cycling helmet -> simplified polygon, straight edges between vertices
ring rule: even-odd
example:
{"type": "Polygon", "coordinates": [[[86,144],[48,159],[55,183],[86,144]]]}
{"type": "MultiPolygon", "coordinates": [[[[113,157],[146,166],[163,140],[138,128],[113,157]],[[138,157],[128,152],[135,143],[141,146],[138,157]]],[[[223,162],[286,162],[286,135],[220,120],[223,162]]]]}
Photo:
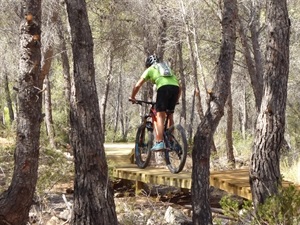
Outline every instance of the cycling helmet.
{"type": "Polygon", "coordinates": [[[151,55],[147,57],[145,62],[145,66],[148,68],[149,67],[156,62],[158,62],[158,59],[156,55],[151,55]]]}

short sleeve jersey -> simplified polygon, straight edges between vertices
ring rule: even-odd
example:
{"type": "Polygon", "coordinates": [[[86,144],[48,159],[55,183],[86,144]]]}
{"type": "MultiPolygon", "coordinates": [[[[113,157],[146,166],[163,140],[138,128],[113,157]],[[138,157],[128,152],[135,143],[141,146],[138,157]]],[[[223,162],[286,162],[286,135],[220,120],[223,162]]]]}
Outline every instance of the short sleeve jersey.
{"type": "Polygon", "coordinates": [[[152,82],[154,84],[156,84],[157,88],[158,89],[163,86],[168,85],[180,86],[178,80],[172,71],[172,75],[168,76],[162,76],[157,68],[153,67],[155,66],[153,65],[151,66],[145,70],[141,77],[146,80],[148,81],[148,80],[152,82]]]}

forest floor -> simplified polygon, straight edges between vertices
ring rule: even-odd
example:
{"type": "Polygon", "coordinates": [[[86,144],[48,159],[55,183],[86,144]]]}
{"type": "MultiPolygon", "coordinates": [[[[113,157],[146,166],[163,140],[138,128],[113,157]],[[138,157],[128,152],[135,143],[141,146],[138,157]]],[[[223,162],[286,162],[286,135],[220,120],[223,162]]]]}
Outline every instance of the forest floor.
{"type": "MultiPolygon", "coordinates": [[[[115,205],[118,219],[120,225],[165,225],[170,224],[170,218],[166,218],[167,213],[172,209],[172,213],[171,217],[178,221],[191,221],[192,211],[191,205],[192,205],[190,192],[182,192],[182,190],[171,187],[156,185],[145,185],[144,190],[139,195],[135,195],[134,184],[128,181],[120,180],[113,180],[115,205]]],[[[49,225],[68,225],[70,220],[73,197],[73,182],[71,176],[69,180],[65,180],[56,184],[41,197],[40,196],[35,199],[35,204],[30,213],[30,224],[49,225]]],[[[214,220],[218,220],[218,224],[225,224],[231,219],[221,214],[220,199],[228,193],[212,187],[210,189],[210,201],[213,212],[214,220]]],[[[7,187],[9,181],[6,175],[5,167],[1,167],[0,163],[0,191],[5,186],[7,187]]],[[[13,143],[9,140],[0,137],[0,151],[13,143]]],[[[3,155],[0,154],[0,161],[4,162],[3,155]]],[[[191,159],[188,155],[187,164],[191,163],[191,159]]],[[[191,164],[186,166],[191,169],[191,164]]],[[[239,201],[243,199],[235,197],[239,201]]]]}
{"type": "MultiPolygon", "coordinates": [[[[132,182],[119,179],[113,180],[114,194],[114,198],[118,220],[120,225],[168,225],[174,223],[166,222],[170,220],[165,218],[169,209],[173,210],[175,220],[178,220],[173,224],[192,224],[186,222],[192,220],[192,211],[191,192],[184,192],[177,188],[159,185],[144,185],[143,190],[139,195],[135,195],[134,183],[132,182]],[[185,223],[177,222],[179,221],[185,221],[185,223]]],[[[48,210],[34,210],[37,212],[44,211],[42,220],[48,222],[44,223],[38,223],[36,224],[54,225],[63,224],[68,224],[71,215],[67,205],[72,205],[73,199],[73,182],[56,184],[48,194],[46,199],[48,210]]],[[[223,196],[228,196],[228,194],[221,190],[211,187],[210,190],[210,202],[213,213],[214,220],[219,222],[213,224],[226,224],[232,219],[223,215],[220,204],[220,201],[223,196]]],[[[241,202],[242,198],[234,196],[236,200],[241,202]]],[[[37,216],[35,220],[38,221],[41,216],[37,216]]]]}

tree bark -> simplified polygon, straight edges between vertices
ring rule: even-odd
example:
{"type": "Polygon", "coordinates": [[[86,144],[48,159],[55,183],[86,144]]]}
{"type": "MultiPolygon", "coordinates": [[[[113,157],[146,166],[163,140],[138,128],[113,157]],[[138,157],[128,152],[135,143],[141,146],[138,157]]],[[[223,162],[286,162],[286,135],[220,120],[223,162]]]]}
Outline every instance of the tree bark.
{"type": "MultiPolygon", "coordinates": [[[[178,61],[179,67],[179,71],[181,90],[181,108],[180,117],[180,121],[183,120],[183,126],[186,131],[187,129],[187,118],[186,114],[187,110],[186,103],[186,82],[183,65],[182,45],[182,41],[179,38],[177,33],[178,40],[176,45],[179,62],[178,61]]],[[[190,138],[189,136],[188,138],[190,138]]]]}
{"type": "Polygon", "coordinates": [[[112,50],[109,50],[108,56],[107,67],[107,72],[105,82],[104,94],[103,94],[101,102],[101,109],[102,127],[103,132],[102,135],[103,135],[102,138],[104,141],[105,143],[105,134],[104,136],[106,129],[106,112],[108,97],[110,89],[110,86],[112,79],[113,60],[114,58],[112,50]]]}
{"type": "Polygon", "coordinates": [[[51,91],[51,87],[49,77],[49,75],[47,74],[44,81],[44,89],[45,87],[44,95],[44,99],[45,117],[45,121],[47,133],[49,140],[51,148],[56,148],[55,136],[55,132],[53,124],[52,111],[51,91]]]}
{"type": "Polygon", "coordinates": [[[192,97],[192,99],[190,111],[190,122],[188,128],[188,137],[189,143],[192,143],[193,127],[194,121],[195,107],[195,103],[196,99],[195,95],[195,91],[194,90],[192,97]]]}
{"type": "Polygon", "coordinates": [[[167,41],[166,36],[167,29],[166,12],[165,12],[167,7],[165,6],[161,6],[163,7],[159,9],[160,20],[159,29],[159,35],[158,39],[157,54],[160,60],[163,61],[164,61],[165,45],[167,41]]]}
{"type": "MultiPolygon", "coordinates": [[[[200,121],[204,118],[203,107],[202,108],[201,96],[198,78],[198,68],[197,64],[201,65],[201,63],[199,57],[197,43],[197,36],[194,21],[190,22],[192,23],[190,24],[186,14],[183,1],[181,1],[181,5],[183,21],[185,25],[185,29],[187,37],[188,42],[187,40],[188,47],[190,51],[190,56],[192,67],[192,72],[193,76],[192,77],[194,81],[194,94],[197,113],[199,117],[200,121]]],[[[214,140],[211,149],[214,152],[216,152],[216,148],[214,142],[214,140]]],[[[203,79],[203,81],[205,89],[206,89],[205,84],[205,79],[203,79]]],[[[193,13],[194,15],[194,10],[193,13]]]]}
{"type": "Polygon", "coordinates": [[[246,84],[243,84],[242,102],[241,106],[241,110],[240,110],[242,115],[241,116],[240,122],[241,124],[241,131],[243,139],[246,140],[246,133],[248,126],[248,114],[247,99],[246,88],[246,84]]]}
{"type": "Polygon", "coordinates": [[[70,0],[66,0],[68,16],[71,29],[72,46],[74,65],[74,73],[71,80],[71,104],[70,108],[71,138],[71,144],[74,153],[75,167],[74,194],[74,208],[72,218],[72,224],[77,225],[118,225],[115,209],[112,186],[109,180],[108,169],[103,143],[103,137],[97,92],[95,80],[95,73],[93,53],[93,42],[91,30],[89,24],[85,0],[80,0],[76,1],[70,0]]]}
{"type": "Polygon", "coordinates": [[[70,66],[69,59],[67,51],[67,47],[66,43],[65,36],[64,37],[65,30],[62,24],[61,18],[59,16],[58,19],[58,36],[60,41],[59,46],[60,44],[61,54],[61,58],[63,70],[64,84],[64,89],[65,97],[67,102],[70,102],[70,94],[71,90],[70,77],[70,66]]]}
{"type": "Polygon", "coordinates": [[[191,29],[193,29],[194,24],[190,25],[187,18],[185,7],[183,1],[181,1],[181,5],[182,15],[183,21],[185,25],[185,29],[187,37],[188,42],[187,40],[188,47],[190,51],[190,58],[192,66],[192,78],[194,81],[194,93],[197,101],[195,102],[198,115],[200,120],[202,120],[204,116],[201,100],[200,90],[199,85],[198,79],[197,64],[197,59],[195,55],[196,54],[194,49],[196,40],[194,40],[195,38],[190,30],[190,27],[191,26],[192,27],[191,29]]]}
{"type": "Polygon", "coordinates": [[[51,67],[53,52],[53,50],[51,46],[47,46],[43,54],[42,61],[42,73],[44,77],[45,75],[44,84],[44,90],[45,88],[44,95],[44,100],[45,116],[45,120],[46,128],[49,139],[50,144],[52,148],[56,148],[55,137],[55,132],[53,124],[52,112],[51,93],[51,89],[49,77],[49,72],[51,67]]]}
{"type": "Polygon", "coordinates": [[[263,93],[264,93],[256,127],[256,134],[251,158],[250,181],[254,206],[257,207],[260,203],[264,203],[266,198],[277,193],[281,180],[279,164],[279,154],[281,146],[284,140],[285,122],[285,116],[287,92],[287,86],[289,67],[289,45],[290,29],[287,6],[286,0],[269,0],[267,7],[267,33],[266,64],[264,76],[264,86],[263,93]]]}
{"type": "MultiPolygon", "coordinates": [[[[49,77],[54,52],[52,44],[53,46],[54,41],[51,34],[51,31],[45,29],[45,32],[43,36],[44,37],[42,45],[43,46],[42,55],[42,60],[41,65],[42,63],[41,72],[44,77],[45,77],[44,82],[44,99],[45,119],[46,129],[50,144],[52,148],[56,148],[55,137],[55,132],[53,123],[52,112],[51,90],[51,87],[49,77]]],[[[58,17],[58,12],[53,8],[50,13],[52,15],[47,22],[50,26],[52,26],[57,23],[58,17]]]]}
{"type": "Polygon", "coordinates": [[[260,24],[260,17],[261,17],[260,13],[261,9],[262,1],[254,1],[252,20],[250,24],[251,42],[252,44],[253,54],[255,65],[255,74],[252,74],[251,79],[251,83],[255,82],[254,91],[256,92],[255,96],[259,99],[255,99],[256,103],[258,109],[260,109],[260,105],[262,100],[263,92],[263,87],[264,61],[262,55],[262,51],[259,42],[259,30],[261,29],[260,24]]]}
{"type": "Polygon", "coordinates": [[[13,122],[15,118],[14,117],[14,112],[12,103],[11,96],[9,88],[9,83],[8,79],[7,72],[4,72],[4,84],[5,88],[6,102],[8,109],[9,113],[10,123],[12,123],[13,122]]]}
{"type": "Polygon", "coordinates": [[[119,72],[118,77],[117,97],[116,102],[114,113],[115,114],[114,118],[114,132],[113,141],[117,140],[116,139],[118,128],[118,124],[122,119],[122,115],[120,115],[120,108],[122,108],[122,85],[123,87],[122,78],[122,74],[123,73],[119,72]]]}
{"type": "Polygon", "coordinates": [[[212,217],[209,199],[209,179],[210,157],[211,152],[210,151],[213,140],[213,136],[221,118],[223,116],[225,104],[229,93],[229,89],[233,65],[233,61],[235,54],[236,29],[237,9],[237,0],[225,0],[224,5],[222,23],[222,41],[216,77],[214,85],[208,101],[209,103],[208,108],[203,119],[199,125],[194,140],[194,144],[192,154],[193,161],[192,180],[192,190],[193,224],[196,225],[200,225],[212,224],[212,217]]]}
{"type": "Polygon", "coordinates": [[[231,88],[231,84],[229,87],[229,92],[226,104],[226,141],[227,159],[228,163],[230,168],[235,168],[235,159],[233,151],[233,139],[232,135],[233,127],[233,108],[232,101],[231,88]]]}
{"type": "Polygon", "coordinates": [[[40,72],[41,54],[40,43],[41,31],[40,27],[41,21],[41,0],[29,0],[24,2],[24,10],[26,19],[21,22],[20,39],[20,71],[18,79],[18,93],[19,111],[17,121],[16,148],[14,156],[15,162],[12,180],[8,190],[1,194],[0,199],[0,224],[19,225],[27,225],[29,211],[31,206],[36,186],[38,173],[39,146],[40,132],[40,124],[43,118],[41,113],[42,105],[42,96],[41,91],[44,78],[40,72]]]}
{"type": "MultiPolygon", "coordinates": [[[[262,77],[262,70],[261,66],[262,62],[258,62],[253,60],[251,54],[251,48],[248,42],[248,40],[245,29],[241,20],[239,20],[239,32],[240,38],[244,51],[243,53],[247,67],[249,75],[250,75],[251,87],[252,87],[255,99],[255,104],[257,112],[259,111],[261,103],[262,95],[263,84],[262,77]]],[[[257,34],[255,37],[252,37],[252,40],[255,44],[257,40],[256,41],[253,39],[257,38],[257,34]]],[[[259,55],[259,48],[258,50],[256,48],[255,53],[259,55]]],[[[252,27],[252,32],[254,36],[254,27],[252,27]]],[[[255,58],[259,58],[259,56],[255,56],[255,58]]],[[[256,47],[258,46],[254,46],[252,47],[256,47]]]]}

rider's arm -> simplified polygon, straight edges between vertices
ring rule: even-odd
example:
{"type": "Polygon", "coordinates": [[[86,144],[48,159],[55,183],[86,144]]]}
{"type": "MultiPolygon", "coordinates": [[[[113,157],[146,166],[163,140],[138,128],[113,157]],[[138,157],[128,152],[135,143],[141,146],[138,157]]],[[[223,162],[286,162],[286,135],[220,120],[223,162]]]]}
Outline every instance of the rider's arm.
{"type": "Polygon", "coordinates": [[[130,100],[135,100],[135,97],[141,87],[145,82],[146,81],[142,76],[135,85],[132,90],[132,94],[131,95],[130,100]]]}

